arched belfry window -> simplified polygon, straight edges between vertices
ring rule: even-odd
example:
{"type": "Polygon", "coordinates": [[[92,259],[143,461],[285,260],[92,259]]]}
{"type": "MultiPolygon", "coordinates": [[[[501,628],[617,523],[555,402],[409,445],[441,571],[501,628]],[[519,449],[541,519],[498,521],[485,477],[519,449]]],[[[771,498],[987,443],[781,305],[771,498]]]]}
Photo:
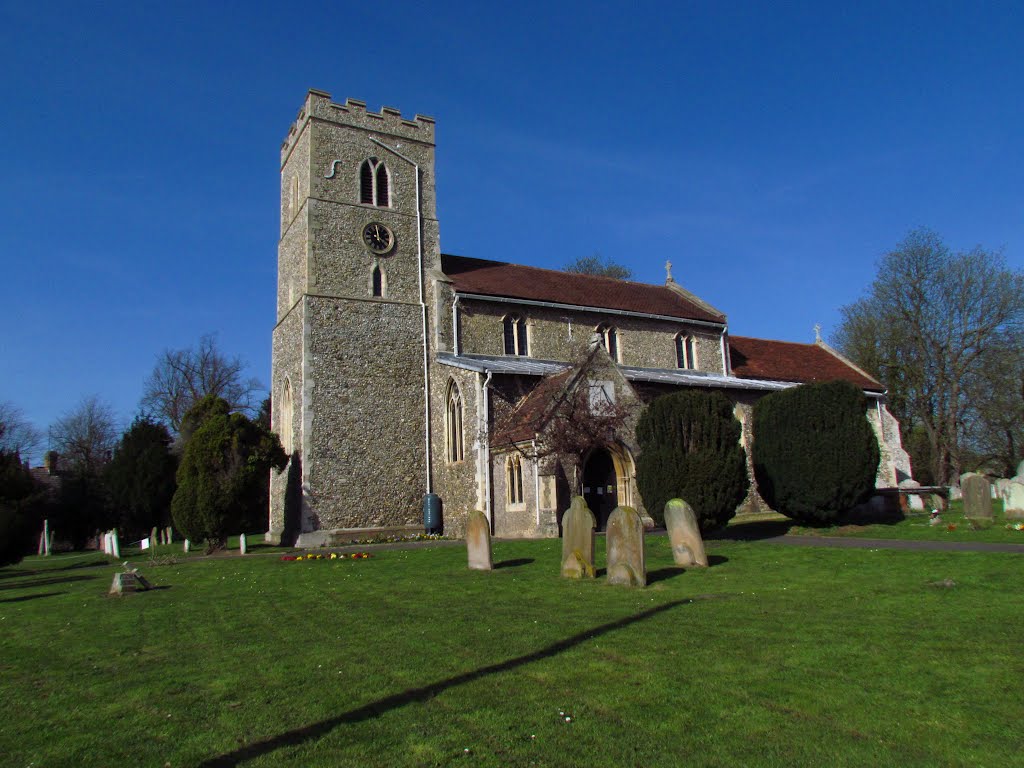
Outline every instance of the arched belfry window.
{"type": "Polygon", "coordinates": [[[448,462],[458,462],[464,460],[463,413],[463,405],[461,395],[455,380],[450,380],[448,387],[446,413],[446,453],[448,462]]]}
{"type": "Polygon", "coordinates": [[[291,383],[289,379],[285,378],[283,386],[280,406],[279,411],[279,419],[278,434],[283,448],[286,454],[291,455],[293,451],[293,399],[291,383]]]}
{"type": "Polygon", "coordinates": [[[390,183],[388,171],[384,163],[380,161],[375,157],[370,157],[361,164],[360,171],[360,202],[381,207],[390,207],[390,183]]]}
{"type": "Polygon", "coordinates": [[[681,333],[676,335],[675,339],[676,347],[677,367],[685,369],[697,369],[696,352],[696,345],[694,337],[686,334],[681,333]]]}
{"type": "Polygon", "coordinates": [[[519,505],[524,503],[523,480],[523,476],[521,459],[518,454],[512,454],[508,459],[506,467],[507,499],[510,505],[519,505]]]}
{"type": "Polygon", "coordinates": [[[504,352],[507,355],[529,356],[528,334],[526,321],[520,315],[508,315],[503,320],[504,352]]]}
{"type": "Polygon", "coordinates": [[[601,335],[605,348],[609,355],[615,362],[619,362],[619,347],[616,327],[603,323],[594,330],[601,335]]]}

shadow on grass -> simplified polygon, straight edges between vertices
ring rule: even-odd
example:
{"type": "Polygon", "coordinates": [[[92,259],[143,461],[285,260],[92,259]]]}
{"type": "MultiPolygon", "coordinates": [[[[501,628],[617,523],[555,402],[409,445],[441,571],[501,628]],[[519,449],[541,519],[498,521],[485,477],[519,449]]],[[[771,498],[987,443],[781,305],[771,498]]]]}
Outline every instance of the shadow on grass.
{"type": "Polygon", "coordinates": [[[708,540],[747,541],[756,541],[774,538],[785,535],[796,524],[791,520],[767,520],[731,525],[710,533],[704,537],[708,540]]]}
{"type": "Polygon", "coordinates": [[[522,566],[534,563],[536,559],[530,558],[519,558],[517,559],[506,560],[494,564],[494,569],[509,568],[522,566]]]}
{"type": "Polygon", "coordinates": [[[96,579],[98,576],[76,575],[57,577],[32,579],[34,580],[14,583],[6,583],[0,586],[0,590],[24,589],[50,585],[75,582],[96,579]]]}
{"type": "Polygon", "coordinates": [[[66,594],[66,592],[50,592],[46,593],[41,593],[17,597],[0,599],[0,604],[26,601],[41,598],[56,596],[66,594]]]}
{"type": "Polygon", "coordinates": [[[18,568],[8,568],[0,569],[0,579],[5,579],[53,573],[86,568],[90,568],[110,565],[112,561],[104,557],[101,558],[76,562],[71,564],[55,567],[50,567],[34,570],[22,570],[18,568]]]}
{"type": "MultiPolygon", "coordinates": [[[[647,583],[651,584],[662,581],[681,575],[691,567],[685,566],[670,566],[647,572],[647,583]]],[[[714,567],[728,562],[729,558],[719,555],[709,555],[708,558],[709,567],[714,567]]]]}
{"type": "Polygon", "coordinates": [[[691,599],[673,601],[625,618],[589,629],[530,653],[487,666],[433,683],[379,699],[363,706],[307,726],[295,729],[200,763],[200,768],[224,768],[257,758],[284,747],[295,746],[323,737],[338,726],[370,720],[411,703],[426,701],[447,690],[493,674],[505,672],[533,662],[551,657],[612,631],[624,628],[681,605],[692,603],[691,599]]]}

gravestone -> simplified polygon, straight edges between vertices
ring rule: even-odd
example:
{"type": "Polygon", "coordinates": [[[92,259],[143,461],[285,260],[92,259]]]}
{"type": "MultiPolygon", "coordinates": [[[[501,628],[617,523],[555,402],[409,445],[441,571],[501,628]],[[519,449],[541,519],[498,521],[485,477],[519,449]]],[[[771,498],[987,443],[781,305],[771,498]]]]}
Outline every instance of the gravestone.
{"type": "Polygon", "coordinates": [[[240,550],[241,555],[245,555],[247,552],[247,543],[246,534],[242,533],[239,538],[240,550]]]}
{"type": "Polygon", "coordinates": [[[965,517],[976,519],[993,519],[993,509],[991,489],[991,485],[987,478],[979,474],[969,473],[962,476],[961,481],[961,486],[963,497],[965,517]]]}
{"type": "Polygon", "coordinates": [[[157,527],[152,527],[151,534],[149,538],[150,546],[155,548],[158,542],[158,531],[157,527]]]}
{"type": "Polygon", "coordinates": [[[606,537],[607,555],[607,575],[609,584],[619,584],[627,586],[646,586],[646,574],[644,544],[644,526],[641,517],[633,508],[621,506],[614,509],[608,520],[606,537]]]}
{"type": "Polygon", "coordinates": [[[104,554],[111,555],[110,531],[102,533],[102,547],[104,554]]]}
{"type": "Polygon", "coordinates": [[[672,499],[665,505],[665,521],[668,532],[675,565],[686,566],[708,567],[708,563],[698,522],[692,507],[681,499],[672,499]]]}
{"type": "Polygon", "coordinates": [[[953,501],[962,499],[962,491],[960,487],[954,486],[949,486],[949,499],[953,501]]]}
{"type": "Polygon", "coordinates": [[[183,550],[185,554],[188,554],[190,550],[190,540],[186,538],[183,543],[183,550]]]}
{"type": "Polygon", "coordinates": [[[111,549],[110,554],[114,557],[119,559],[120,555],[119,540],[116,530],[110,533],[110,547],[111,549]]]}
{"type": "Polygon", "coordinates": [[[108,594],[121,594],[148,590],[152,587],[145,578],[134,569],[127,568],[127,563],[125,571],[115,574],[108,594]]]}
{"type": "Polygon", "coordinates": [[[594,546],[596,523],[595,517],[582,496],[574,496],[569,509],[564,513],[562,521],[563,535],[561,576],[568,578],[594,578],[594,546]]]}
{"type": "Polygon", "coordinates": [[[171,526],[167,526],[165,530],[165,539],[167,544],[173,543],[173,529],[171,526]]]}
{"type": "Polygon", "coordinates": [[[1017,466],[1015,479],[1021,482],[1024,482],[1024,459],[1017,466]]]}
{"type": "Polygon", "coordinates": [[[475,510],[470,513],[467,523],[466,538],[468,565],[469,569],[476,570],[493,570],[490,530],[490,525],[485,513],[479,510],[475,510]]]}
{"type": "Polygon", "coordinates": [[[1011,481],[1006,489],[1004,500],[1004,514],[1007,519],[1024,519],[1024,483],[1015,481],[1011,481]]]}

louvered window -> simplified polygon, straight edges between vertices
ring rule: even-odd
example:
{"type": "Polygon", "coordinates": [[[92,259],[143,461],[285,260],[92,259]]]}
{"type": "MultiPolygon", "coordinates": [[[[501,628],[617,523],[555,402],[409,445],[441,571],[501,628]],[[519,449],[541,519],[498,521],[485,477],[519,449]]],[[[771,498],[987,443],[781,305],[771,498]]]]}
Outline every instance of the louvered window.
{"type": "Polygon", "coordinates": [[[360,203],[375,205],[379,207],[390,207],[390,190],[389,175],[386,166],[375,157],[371,157],[363,162],[360,169],[360,203]]]}
{"type": "Polygon", "coordinates": [[[594,330],[601,335],[606,350],[613,361],[620,362],[616,327],[606,324],[601,324],[594,330]]]}
{"type": "Polygon", "coordinates": [[[372,295],[375,297],[383,297],[383,278],[381,270],[379,266],[374,266],[372,274],[372,295]]]}

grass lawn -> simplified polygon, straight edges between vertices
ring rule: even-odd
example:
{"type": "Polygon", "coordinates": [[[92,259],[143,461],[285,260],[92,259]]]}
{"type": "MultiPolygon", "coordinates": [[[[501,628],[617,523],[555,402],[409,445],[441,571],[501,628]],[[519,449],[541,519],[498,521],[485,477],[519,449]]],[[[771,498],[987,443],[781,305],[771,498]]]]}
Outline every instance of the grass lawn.
{"type": "Polygon", "coordinates": [[[976,529],[964,515],[962,500],[950,502],[950,508],[941,514],[943,524],[936,526],[929,525],[929,511],[911,513],[901,520],[889,523],[878,523],[859,525],[844,524],[818,527],[802,526],[779,514],[771,513],[748,515],[733,519],[725,531],[716,535],[725,537],[762,538],[787,534],[909,540],[1008,543],[1024,544],[1024,526],[1019,530],[1008,528],[1007,524],[1024,524],[1024,520],[1006,520],[1000,502],[994,502],[994,520],[987,528],[976,529]]]}
{"type": "Polygon", "coordinates": [[[379,551],[371,559],[282,563],[276,555],[186,561],[142,570],[158,590],[114,599],[105,595],[116,567],[88,565],[99,558],[37,557],[0,571],[0,763],[6,766],[644,766],[999,766],[1019,763],[1023,718],[1024,556],[1009,554],[817,549],[738,541],[709,541],[710,570],[674,569],[664,536],[648,539],[649,588],[638,590],[558,579],[559,541],[495,543],[495,572],[468,572],[461,547],[379,551]],[[951,589],[931,585],[948,577],[951,589]]]}

